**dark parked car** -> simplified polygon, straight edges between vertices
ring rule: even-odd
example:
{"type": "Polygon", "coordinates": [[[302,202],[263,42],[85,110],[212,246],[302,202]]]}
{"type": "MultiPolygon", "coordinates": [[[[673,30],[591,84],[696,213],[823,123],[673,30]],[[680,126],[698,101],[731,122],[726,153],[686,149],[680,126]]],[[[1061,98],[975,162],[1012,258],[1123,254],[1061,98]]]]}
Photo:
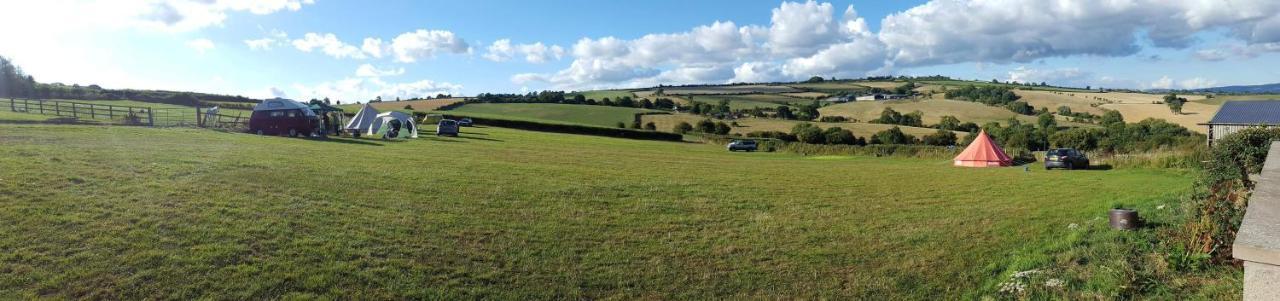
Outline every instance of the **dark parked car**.
{"type": "Polygon", "coordinates": [[[1085,154],[1075,149],[1067,148],[1062,148],[1060,149],[1051,149],[1046,153],[1045,164],[1046,169],[1058,168],[1073,169],[1087,169],[1090,163],[1089,160],[1085,154]]]}
{"type": "Polygon", "coordinates": [[[471,127],[473,124],[473,120],[469,118],[463,118],[457,121],[459,126],[467,127],[471,127]]]}
{"type": "Polygon", "coordinates": [[[320,118],[311,110],[307,106],[296,101],[280,98],[265,100],[254,107],[249,122],[249,132],[261,135],[287,135],[293,137],[310,135],[320,129],[320,118]]]}
{"type": "Polygon", "coordinates": [[[729,151],[756,151],[758,148],[758,143],[754,140],[735,140],[729,143],[727,147],[729,151]]]}
{"type": "Polygon", "coordinates": [[[444,119],[439,122],[437,128],[436,136],[450,136],[457,137],[459,133],[459,129],[458,122],[453,120],[448,119],[444,119]]]}

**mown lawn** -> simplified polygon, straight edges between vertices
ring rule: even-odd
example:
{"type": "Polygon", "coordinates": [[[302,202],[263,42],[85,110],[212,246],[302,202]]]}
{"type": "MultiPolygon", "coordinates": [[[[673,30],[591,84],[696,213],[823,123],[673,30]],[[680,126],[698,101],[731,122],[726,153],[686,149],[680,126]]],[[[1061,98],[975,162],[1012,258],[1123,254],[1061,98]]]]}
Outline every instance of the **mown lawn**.
{"type": "Polygon", "coordinates": [[[966,169],[952,167],[949,161],[863,157],[805,157],[780,153],[727,153],[718,145],[641,141],[487,128],[465,128],[462,137],[392,141],[338,139],[319,141],[186,129],[80,126],[0,125],[0,234],[0,295],[16,298],[183,299],[247,299],[323,297],[373,299],[702,299],[773,298],[950,299],[992,295],[990,280],[1007,276],[1000,266],[1031,268],[1010,262],[1014,256],[1069,235],[1068,224],[1097,219],[1116,201],[1148,208],[1183,193],[1192,179],[1182,172],[1161,170],[1045,171],[1038,168],[966,169]]]}
{"type": "Polygon", "coordinates": [[[596,126],[603,127],[616,127],[619,122],[630,127],[636,113],[655,112],[654,110],[621,107],[605,106],[558,104],[538,103],[478,103],[476,104],[467,104],[445,112],[446,114],[483,117],[564,123],[596,126]]]}

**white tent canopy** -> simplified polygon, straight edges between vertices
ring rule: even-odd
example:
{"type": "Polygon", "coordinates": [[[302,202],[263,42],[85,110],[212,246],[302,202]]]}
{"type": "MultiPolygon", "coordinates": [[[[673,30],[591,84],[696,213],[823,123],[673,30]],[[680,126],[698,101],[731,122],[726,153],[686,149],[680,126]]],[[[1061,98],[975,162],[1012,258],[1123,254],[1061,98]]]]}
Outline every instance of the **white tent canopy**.
{"type": "MultiPolygon", "coordinates": [[[[366,135],[374,135],[378,133],[380,129],[390,130],[391,128],[390,123],[394,120],[400,122],[401,126],[399,137],[418,138],[418,129],[413,120],[411,115],[401,112],[393,111],[391,112],[382,113],[377,115],[371,127],[367,131],[366,135]]],[[[383,134],[385,138],[386,133],[383,134]]]]}
{"type": "Polygon", "coordinates": [[[360,132],[368,131],[373,125],[380,113],[367,102],[350,120],[347,124],[344,129],[360,132]]]}

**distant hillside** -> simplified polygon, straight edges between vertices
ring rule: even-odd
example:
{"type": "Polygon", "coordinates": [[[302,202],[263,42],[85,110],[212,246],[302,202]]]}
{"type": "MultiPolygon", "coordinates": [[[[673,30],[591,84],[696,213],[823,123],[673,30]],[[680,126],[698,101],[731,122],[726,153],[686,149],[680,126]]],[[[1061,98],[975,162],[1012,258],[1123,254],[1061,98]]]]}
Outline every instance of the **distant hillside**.
{"type": "Polygon", "coordinates": [[[1274,84],[1252,85],[1230,86],[1208,88],[1193,90],[1191,91],[1200,92],[1231,93],[1250,94],[1273,93],[1280,93],[1280,83],[1272,83],[1274,84]]]}

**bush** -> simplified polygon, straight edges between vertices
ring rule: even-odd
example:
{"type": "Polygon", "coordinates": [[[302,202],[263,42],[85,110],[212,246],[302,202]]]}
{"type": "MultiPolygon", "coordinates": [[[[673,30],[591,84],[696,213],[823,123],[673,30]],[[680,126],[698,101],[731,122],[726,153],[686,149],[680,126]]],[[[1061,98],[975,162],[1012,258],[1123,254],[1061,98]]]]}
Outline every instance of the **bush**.
{"type": "Polygon", "coordinates": [[[873,144],[913,144],[915,139],[913,136],[905,134],[901,129],[895,126],[887,130],[878,132],[872,136],[870,143],[873,144]]]}
{"type": "Polygon", "coordinates": [[[833,123],[839,123],[848,122],[849,120],[847,117],[843,116],[821,116],[819,119],[820,122],[833,123]]]}
{"type": "Polygon", "coordinates": [[[793,127],[791,134],[794,135],[799,142],[813,144],[825,144],[825,136],[822,130],[816,126],[808,123],[800,123],[793,127]]]}
{"type": "Polygon", "coordinates": [[[839,127],[830,127],[823,131],[826,144],[847,145],[859,145],[857,137],[850,131],[839,127]]]}
{"type": "Polygon", "coordinates": [[[714,122],[709,119],[704,119],[696,123],[695,127],[698,132],[707,133],[715,133],[716,126],[714,122]]]}
{"type": "Polygon", "coordinates": [[[788,133],[777,131],[754,131],[746,134],[747,137],[760,138],[775,139],[783,141],[792,142],[798,141],[795,136],[788,133]]]}
{"type": "MultiPolygon", "coordinates": [[[[654,132],[581,125],[550,123],[520,120],[512,120],[470,117],[476,125],[482,125],[536,131],[586,135],[649,140],[680,141],[684,138],[679,134],[660,132],[654,132]]],[[[445,115],[444,118],[453,119],[459,119],[468,116],[445,115]]]]}
{"type": "Polygon", "coordinates": [[[716,122],[714,126],[714,133],[718,135],[728,135],[731,131],[732,129],[729,124],[722,122],[716,122]]]}
{"type": "Polygon", "coordinates": [[[937,146],[948,146],[955,145],[957,141],[957,137],[955,133],[951,131],[939,129],[937,132],[924,136],[922,140],[923,144],[937,146]]]}
{"type": "Polygon", "coordinates": [[[1191,251],[1209,255],[1218,262],[1231,260],[1232,245],[1246,209],[1248,196],[1254,185],[1248,178],[1248,174],[1260,173],[1266,159],[1271,142],[1280,140],[1280,128],[1260,128],[1256,127],[1239,131],[1216,141],[1214,147],[1210,151],[1210,159],[1203,176],[1198,182],[1190,207],[1191,217],[1187,219],[1186,249],[1191,251]]]}
{"type": "Polygon", "coordinates": [[[692,125],[686,122],[680,121],[682,122],[677,123],[673,128],[673,132],[677,133],[678,134],[686,134],[694,130],[694,129],[692,125]]]}
{"type": "Polygon", "coordinates": [[[655,123],[651,122],[649,122],[645,124],[644,129],[650,131],[656,131],[656,127],[655,123]]]}
{"type": "Polygon", "coordinates": [[[626,128],[626,124],[623,122],[617,122],[616,125],[617,128],[626,128]]]}

